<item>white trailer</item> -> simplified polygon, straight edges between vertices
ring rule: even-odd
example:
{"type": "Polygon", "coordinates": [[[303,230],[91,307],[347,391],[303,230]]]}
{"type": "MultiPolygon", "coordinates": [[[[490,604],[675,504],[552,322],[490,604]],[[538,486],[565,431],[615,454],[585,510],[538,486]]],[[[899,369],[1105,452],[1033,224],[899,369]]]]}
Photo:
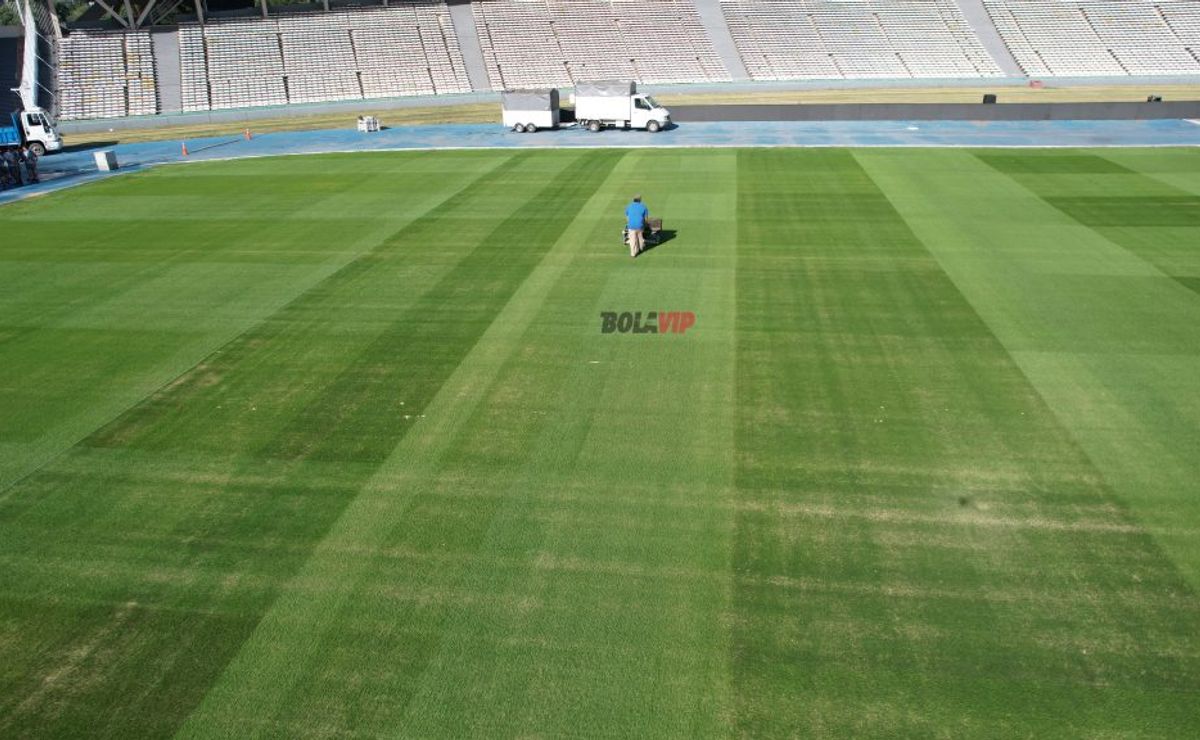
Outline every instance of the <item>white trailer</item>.
{"type": "Polygon", "coordinates": [[[594,132],[606,127],[643,129],[655,133],[670,124],[670,112],[648,95],[637,93],[636,82],[597,82],[577,84],[575,94],[575,116],[578,123],[594,132]]]}
{"type": "Polygon", "coordinates": [[[558,128],[560,121],[560,108],[559,93],[557,89],[545,89],[541,90],[507,91],[502,92],[502,112],[504,125],[514,131],[531,133],[541,129],[551,129],[558,128]]]}

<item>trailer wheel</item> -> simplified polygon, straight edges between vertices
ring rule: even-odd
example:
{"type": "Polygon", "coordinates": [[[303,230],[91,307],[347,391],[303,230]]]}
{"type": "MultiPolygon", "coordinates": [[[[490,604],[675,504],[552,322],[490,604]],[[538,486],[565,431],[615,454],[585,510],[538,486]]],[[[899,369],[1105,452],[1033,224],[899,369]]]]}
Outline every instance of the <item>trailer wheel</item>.
{"type": "Polygon", "coordinates": [[[647,131],[651,133],[655,133],[659,131],[661,127],[658,121],[652,120],[647,123],[647,131]]]}
{"type": "Polygon", "coordinates": [[[523,133],[525,129],[523,124],[517,123],[512,126],[512,131],[518,133],[523,133]]]}
{"type": "Polygon", "coordinates": [[[40,142],[31,142],[29,145],[29,150],[39,158],[45,155],[45,149],[44,145],[40,142]]]}
{"type": "Polygon", "coordinates": [[[538,130],[537,126],[533,123],[529,123],[525,125],[525,133],[534,133],[538,130]]]}
{"type": "Polygon", "coordinates": [[[592,132],[599,132],[601,128],[600,121],[590,121],[587,125],[588,130],[592,132]]]}

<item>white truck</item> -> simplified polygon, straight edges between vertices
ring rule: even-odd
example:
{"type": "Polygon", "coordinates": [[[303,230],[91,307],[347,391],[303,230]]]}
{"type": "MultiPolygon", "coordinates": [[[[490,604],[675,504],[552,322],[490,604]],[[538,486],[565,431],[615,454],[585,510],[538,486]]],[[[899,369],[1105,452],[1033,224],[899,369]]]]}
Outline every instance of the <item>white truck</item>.
{"type": "Polygon", "coordinates": [[[559,93],[557,89],[545,89],[543,90],[508,91],[502,92],[502,112],[504,125],[516,132],[533,133],[540,129],[551,129],[558,128],[560,121],[559,93]]]}
{"type": "Polygon", "coordinates": [[[575,117],[577,122],[591,131],[596,132],[606,127],[644,129],[653,133],[670,125],[670,112],[648,95],[637,93],[636,82],[595,82],[577,84],[575,92],[575,117]]]}
{"type": "Polygon", "coordinates": [[[61,150],[63,146],[62,139],[54,127],[48,114],[40,108],[32,108],[12,113],[9,117],[0,116],[0,146],[27,146],[39,156],[61,150]]]}

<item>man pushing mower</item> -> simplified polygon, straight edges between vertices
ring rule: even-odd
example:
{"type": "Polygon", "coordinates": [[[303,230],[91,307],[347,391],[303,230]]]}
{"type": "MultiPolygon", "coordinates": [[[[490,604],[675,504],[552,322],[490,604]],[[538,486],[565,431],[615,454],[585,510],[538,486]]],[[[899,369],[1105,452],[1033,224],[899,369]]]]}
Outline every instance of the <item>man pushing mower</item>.
{"type": "Polygon", "coordinates": [[[647,240],[645,232],[648,228],[650,232],[649,239],[651,245],[657,244],[661,227],[661,219],[650,219],[647,207],[643,204],[641,195],[634,195],[632,202],[626,207],[626,226],[624,230],[624,241],[629,246],[631,258],[636,258],[646,247],[647,240]]]}

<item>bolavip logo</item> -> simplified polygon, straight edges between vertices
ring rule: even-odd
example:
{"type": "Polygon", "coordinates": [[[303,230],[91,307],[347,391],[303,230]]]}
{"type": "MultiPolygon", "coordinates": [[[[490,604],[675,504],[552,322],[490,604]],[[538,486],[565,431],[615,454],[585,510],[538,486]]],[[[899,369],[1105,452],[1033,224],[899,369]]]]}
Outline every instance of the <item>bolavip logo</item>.
{"type": "Polygon", "coordinates": [[[601,315],[601,333],[606,334],[616,333],[651,334],[684,333],[696,324],[696,313],[689,311],[673,311],[626,312],[602,311],[601,315]]]}

